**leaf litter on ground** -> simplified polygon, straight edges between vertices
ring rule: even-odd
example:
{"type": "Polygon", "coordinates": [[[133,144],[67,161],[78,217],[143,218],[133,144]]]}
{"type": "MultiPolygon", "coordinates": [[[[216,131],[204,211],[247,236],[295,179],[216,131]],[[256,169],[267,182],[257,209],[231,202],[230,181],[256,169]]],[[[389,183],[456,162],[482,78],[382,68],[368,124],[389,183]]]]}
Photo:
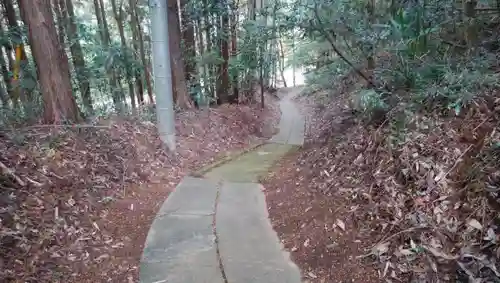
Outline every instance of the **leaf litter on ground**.
{"type": "Polygon", "coordinates": [[[347,97],[355,85],[348,77],[334,94],[324,91],[298,98],[308,121],[306,143],[303,149],[280,162],[264,181],[272,223],[293,258],[306,274],[312,272],[318,278],[308,278],[309,282],[491,282],[498,279],[500,248],[498,242],[500,232],[498,216],[500,204],[497,200],[500,183],[499,132],[500,92],[485,93],[462,115],[417,112],[410,116],[404,138],[395,142],[401,135],[388,126],[387,121],[381,125],[368,125],[353,115],[348,107],[347,97]],[[301,244],[306,239],[315,239],[306,246],[301,244]],[[346,228],[337,229],[340,219],[346,228]]]}
{"type": "Polygon", "coordinates": [[[176,114],[177,150],[176,155],[166,152],[157,134],[154,124],[138,117],[121,118],[115,117],[97,120],[95,126],[66,128],[62,127],[34,127],[13,131],[0,131],[0,145],[2,172],[0,179],[0,282],[138,282],[138,265],[146,235],[156,212],[169,193],[184,175],[215,160],[223,151],[244,148],[254,140],[263,138],[277,122],[279,115],[276,103],[269,98],[268,108],[260,110],[257,105],[225,105],[209,110],[191,110],[176,114]]]}

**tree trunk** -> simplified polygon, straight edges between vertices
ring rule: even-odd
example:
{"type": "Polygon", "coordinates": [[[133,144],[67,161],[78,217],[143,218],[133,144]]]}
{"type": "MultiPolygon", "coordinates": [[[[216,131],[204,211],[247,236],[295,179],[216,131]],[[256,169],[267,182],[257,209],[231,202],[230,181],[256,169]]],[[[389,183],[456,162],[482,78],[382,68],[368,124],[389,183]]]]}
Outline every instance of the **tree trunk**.
{"type": "Polygon", "coordinates": [[[136,109],[136,105],[134,87],[134,83],[132,73],[130,69],[130,64],[127,52],[127,47],[124,29],[123,16],[123,10],[121,6],[117,8],[116,0],[111,0],[114,17],[116,21],[119,33],[121,45],[122,53],[124,53],[124,62],[127,82],[129,95],[131,102],[132,109],[136,109]]]}
{"type": "MultiPolygon", "coordinates": [[[[11,99],[13,103],[13,106],[16,110],[19,106],[19,98],[15,96],[13,92],[12,91],[12,86],[10,81],[9,72],[5,59],[3,49],[0,48],[0,66],[2,73],[3,79],[7,89],[7,93],[8,95],[11,99]]],[[[5,102],[4,105],[6,105],[5,102]]]]}
{"type": "MultiPolygon", "coordinates": [[[[16,101],[12,95],[13,95],[10,81],[9,73],[6,61],[5,62],[4,52],[2,48],[0,46],[0,67],[6,88],[5,92],[3,88],[1,88],[0,98],[2,102],[2,106],[5,108],[9,108],[9,96],[13,102],[13,106],[16,110],[18,106],[18,100],[16,101]]],[[[5,37],[4,32],[0,21],[0,38],[1,38],[5,37]]],[[[4,46],[6,43],[6,41],[4,41],[4,46]]],[[[7,56],[11,56],[8,53],[7,56]]]]}
{"type": "MultiPolygon", "coordinates": [[[[104,6],[102,0],[94,0],[95,11],[99,27],[101,38],[101,42],[106,53],[109,53],[110,38],[109,31],[105,15],[104,6]]],[[[123,103],[121,87],[117,79],[117,75],[115,71],[111,69],[112,70],[106,70],[112,91],[112,97],[115,109],[115,111],[120,112],[124,111],[123,103]]]]}
{"type": "Polygon", "coordinates": [[[99,0],[100,11],[99,12],[101,17],[102,23],[102,29],[103,35],[106,40],[106,41],[109,46],[110,40],[110,36],[109,29],[106,17],[105,8],[103,0],[99,0]]]}
{"type": "Polygon", "coordinates": [[[2,108],[4,109],[8,109],[9,108],[8,95],[5,89],[0,84],[0,100],[2,104],[2,108]]]}
{"type": "MultiPolygon", "coordinates": [[[[204,15],[206,39],[206,53],[209,54],[211,53],[212,46],[211,25],[209,9],[208,0],[203,0],[204,8],[204,15]]],[[[208,63],[207,65],[206,63],[207,75],[207,81],[205,82],[207,86],[208,92],[208,96],[211,98],[215,97],[213,86],[213,80],[212,82],[213,75],[212,68],[212,64],[208,63]]]]}
{"type": "Polygon", "coordinates": [[[103,44],[105,36],[103,30],[103,23],[101,13],[100,5],[98,0],[93,0],[94,6],[94,13],[95,13],[98,26],[98,31],[100,38],[103,44]]]}
{"type": "Polygon", "coordinates": [[[182,32],[184,52],[185,74],[186,80],[190,85],[193,78],[196,77],[197,72],[196,67],[196,60],[195,62],[196,54],[195,43],[194,24],[192,20],[187,13],[184,7],[188,0],[181,0],[181,10],[183,14],[181,19],[182,27],[183,32],[182,32]]]}
{"type": "MultiPolygon", "coordinates": [[[[198,18],[197,23],[197,33],[199,45],[199,56],[202,57],[204,56],[205,52],[203,34],[202,24],[200,18],[198,18]]],[[[204,97],[209,94],[208,81],[207,67],[205,63],[203,63],[201,67],[202,67],[202,75],[204,94],[203,92],[204,97]]],[[[204,103],[205,101],[207,99],[204,99],[204,103]]]]}
{"type": "Polygon", "coordinates": [[[144,74],[145,78],[146,86],[150,103],[154,103],[152,86],[151,81],[151,79],[149,69],[149,60],[146,56],[146,54],[144,46],[144,41],[145,39],[143,35],[143,32],[141,24],[141,19],[138,13],[137,12],[137,5],[134,5],[135,17],[136,26],[139,46],[140,51],[140,55],[144,70],[144,74]]]}
{"type": "MultiPolygon", "coordinates": [[[[269,52],[266,52],[268,39],[266,37],[266,40],[261,42],[260,47],[261,47],[260,58],[260,62],[259,66],[261,70],[259,80],[261,84],[264,83],[264,86],[267,87],[269,82],[269,73],[270,75],[269,69],[267,65],[270,61],[268,57],[269,52]]],[[[259,18],[259,22],[260,22],[262,26],[267,26],[267,14],[261,14],[259,18]]],[[[263,0],[258,0],[259,4],[257,9],[260,11],[264,10],[266,6],[266,2],[263,0]]],[[[263,92],[261,95],[263,99],[263,92]]],[[[261,89],[263,89],[262,86],[261,89]]]]}
{"type": "MultiPolygon", "coordinates": [[[[132,38],[134,53],[134,59],[138,62],[140,62],[140,55],[139,56],[136,54],[140,54],[139,44],[137,40],[139,36],[137,20],[136,9],[137,1],[129,0],[129,5],[131,21],[132,38]]],[[[144,96],[143,81],[141,73],[138,68],[135,68],[134,74],[135,78],[137,94],[138,102],[141,106],[144,104],[144,96]]]]}
{"type": "Polygon", "coordinates": [[[65,33],[64,26],[65,28],[65,23],[61,9],[62,10],[63,9],[59,2],[63,2],[59,0],[53,0],[52,6],[54,7],[54,12],[56,16],[57,22],[58,34],[58,38],[60,43],[64,48],[65,44],[65,33]]]}
{"type": "MultiPolygon", "coordinates": [[[[236,59],[237,57],[237,35],[238,15],[238,11],[239,1],[235,2],[233,0],[232,4],[231,19],[230,17],[231,25],[231,56],[236,59]]],[[[229,98],[229,103],[238,103],[239,99],[239,95],[238,76],[237,70],[232,75],[232,94],[229,98]]]]}
{"type": "MultiPolygon", "coordinates": [[[[23,70],[29,70],[29,63],[23,43],[23,40],[21,35],[21,31],[17,22],[16,14],[12,0],[3,0],[4,11],[6,16],[9,27],[9,33],[11,34],[12,46],[14,47],[20,45],[21,51],[21,55],[20,70],[23,74],[23,70]]],[[[20,87],[19,83],[17,82],[16,90],[17,94],[15,95],[19,96],[24,103],[31,102],[33,98],[32,91],[27,91],[20,87]]],[[[20,81],[24,74],[19,75],[20,79],[17,81],[20,81]]]]}
{"type": "Polygon", "coordinates": [[[295,61],[294,63],[295,57],[295,38],[294,31],[293,29],[292,36],[292,69],[293,85],[295,88],[296,84],[296,77],[295,72],[296,74],[295,65],[295,61]]]}
{"type": "Polygon", "coordinates": [[[171,65],[173,78],[172,82],[175,87],[173,90],[176,98],[176,105],[182,109],[188,109],[192,107],[191,101],[187,87],[185,76],[183,59],[182,58],[182,53],[180,48],[181,38],[178,14],[178,9],[176,1],[172,0],[168,0],[168,15],[169,43],[171,58],[171,65]]]}
{"type": "Polygon", "coordinates": [[[218,85],[217,95],[218,95],[219,104],[227,103],[230,100],[228,99],[229,93],[229,76],[228,72],[229,52],[228,44],[229,38],[227,31],[229,31],[229,23],[228,10],[226,5],[224,3],[224,7],[222,10],[222,20],[218,30],[219,34],[218,38],[221,57],[223,58],[223,62],[218,67],[218,73],[219,77],[218,82],[220,82],[218,85]]]}
{"type": "MultiPolygon", "coordinates": [[[[374,77],[373,73],[375,68],[375,61],[374,54],[375,50],[373,42],[369,42],[369,50],[367,58],[367,74],[371,81],[373,81],[374,77]]],[[[370,27],[374,25],[375,23],[375,1],[373,0],[369,0],[366,4],[366,8],[368,20],[368,23],[370,27]]],[[[367,84],[368,88],[370,86],[370,82],[368,82],[367,84]]]]}
{"type": "Polygon", "coordinates": [[[283,45],[281,39],[279,39],[280,53],[280,68],[281,76],[283,83],[283,84],[286,89],[287,85],[286,80],[284,74],[285,64],[284,62],[285,58],[284,54],[283,45]]]}
{"type": "Polygon", "coordinates": [[[20,8],[25,17],[28,27],[28,33],[30,44],[36,64],[42,92],[44,105],[44,121],[47,123],[60,123],[67,120],[77,122],[81,120],[78,108],[72,93],[69,70],[69,66],[67,57],[62,47],[57,38],[57,34],[52,15],[50,0],[19,0],[20,8]]]}
{"type": "Polygon", "coordinates": [[[77,26],[75,20],[75,15],[72,0],[60,0],[62,12],[66,22],[68,31],[68,36],[70,44],[70,48],[72,60],[77,76],[78,85],[82,98],[83,103],[88,113],[93,113],[93,103],[91,95],[90,85],[89,80],[89,72],[86,66],[83,51],[78,38],[78,31],[77,26]]]}
{"type": "Polygon", "coordinates": [[[257,0],[248,0],[247,5],[248,3],[248,11],[249,19],[251,20],[255,20],[256,18],[256,8],[257,0]]]}
{"type": "Polygon", "coordinates": [[[269,51],[270,56],[272,56],[272,60],[271,61],[272,65],[271,74],[272,79],[271,80],[271,87],[276,88],[277,68],[276,68],[279,58],[279,56],[275,56],[280,52],[274,50],[276,49],[277,50],[277,42],[276,15],[278,7],[278,3],[274,2],[272,18],[272,38],[270,44],[271,47],[269,51]]]}
{"type": "MultiPolygon", "coordinates": [[[[11,80],[9,73],[9,70],[12,70],[13,65],[14,65],[12,57],[12,47],[8,41],[3,41],[2,45],[5,49],[5,56],[3,49],[0,48],[0,60],[1,68],[3,79],[7,89],[8,94],[12,102],[15,109],[18,109],[19,105],[19,97],[17,97],[15,92],[14,92],[11,80]],[[6,61],[5,63],[5,58],[9,59],[8,60],[8,67],[6,61]]],[[[5,34],[3,26],[0,20],[0,38],[5,38],[5,34]]]]}

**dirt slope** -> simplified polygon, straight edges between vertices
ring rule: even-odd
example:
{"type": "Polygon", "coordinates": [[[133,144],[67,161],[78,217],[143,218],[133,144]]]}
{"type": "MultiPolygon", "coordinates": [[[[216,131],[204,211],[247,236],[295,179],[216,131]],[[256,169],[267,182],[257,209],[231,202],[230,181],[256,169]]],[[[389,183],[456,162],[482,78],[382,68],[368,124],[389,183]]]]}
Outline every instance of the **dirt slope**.
{"type": "Polygon", "coordinates": [[[137,282],[138,264],[147,231],[155,213],[170,191],[185,174],[215,160],[225,151],[245,147],[264,132],[272,133],[268,126],[277,123],[276,105],[271,102],[263,113],[257,106],[225,105],[210,111],[191,111],[177,114],[176,126],[179,144],[177,155],[167,154],[158,138],[154,124],[140,119],[125,119],[114,118],[98,121],[95,126],[72,129],[44,127],[33,127],[20,130],[0,132],[0,162],[4,167],[0,176],[0,282],[137,282]]]}
{"type": "Polygon", "coordinates": [[[388,120],[377,126],[366,125],[350,113],[345,96],[334,96],[333,100],[324,94],[300,99],[309,117],[308,141],[304,148],[279,164],[265,181],[270,215],[274,226],[294,259],[302,269],[304,277],[311,282],[375,282],[389,280],[393,282],[467,282],[468,278],[483,280],[497,278],[498,229],[496,191],[499,173],[498,144],[500,140],[498,128],[499,99],[497,93],[489,93],[476,100],[476,104],[458,116],[446,111],[416,112],[405,121],[405,130],[394,128],[397,124],[388,120]],[[320,106],[316,102],[323,96],[320,106]]]}

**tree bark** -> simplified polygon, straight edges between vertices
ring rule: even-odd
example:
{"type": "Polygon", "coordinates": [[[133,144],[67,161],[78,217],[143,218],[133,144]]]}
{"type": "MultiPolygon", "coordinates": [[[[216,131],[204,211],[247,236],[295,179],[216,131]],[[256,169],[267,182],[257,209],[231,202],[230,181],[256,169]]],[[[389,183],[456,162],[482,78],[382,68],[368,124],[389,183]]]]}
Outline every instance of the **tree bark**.
{"type": "MultiPolygon", "coordinates": [[[[231,21],[231,56],[236,59],[237,57],[237,37],[238,15],[238,11],[239,1],[235,2],[233,0],[232,5],[230,23],[231,21]]],[[[229,103],[238,103],[239,99],[239,91],[238,78],[239,76],[236,70],[232,75],[232,94],[229,98],[229,103]]]]}
{"type": "Polygon", "coordinates": [[[175,87],[173,90],[176,98],[176,105],[182,109],[188,109],[192,107],[191,101],[187,87],[184,68],[184,64],[180,47],[181,39],[181,34],[178,15],[178,7],[176,1],[172,0],[168,0],[168,23],[169,43],[171,58],[171,66],[173,78],[172,82],[175,87]]]}
{"type": "Polygon", "coordinates": [[[279,39],[280,53],[280,68],[281,76],[283,83],[283,84],[286,89],[287,85],[286,80],[284,74],[284,65],[285,67],[284,60],[285,56],[284,55],[283,45],[281,39],[279,39]]]}
{"type": "MultiPolygon", "coordinates": [[[[3,79],[7,89],[7,92],[13,104],[13,106],[16,110],[19,106],[19,97],[17,97],[13,89],[11,78],[9,74],[9,70],[11,70],[14,64],[12,57],[12,47],[8,41],[3,41],[2,45],[5,49],[5,56],[3,49],[0,48],[0,60],[1,68],[3,79]],[[8,60],[8,66],[5,60],[6,57],[8,60]]],[[[4,28],[0,20],[0,38],[5,38],[4,28]]]]}
{"type": "Polygon", "coordinates": [[[294,58],[295,50],[295,38],[294,31],[293,29],[292,36],[292,67],[293,85],[295,88],[296,84],[296,78],[295,71],[296,73],[295,66],[294,58]]]}
{"type": "Polygon", "coordinates": [[[190,84],[197,73],[196,64],[195,58],[196,58],[195,38],[194,27],[194,23],[187,13],[184,7],[188,0],[181,0],[181,6],[182,16],[181,20],[182,26],[182,32],[184,52],[183,52],[185,60],[185,76],[188,83],[190,84]]]}
{"type": "Polygon", "coordinates": [[[218,67],[219,82],[218,87],[217,93],[218,97],[218,103],[221,104],[229,102],[228,95],[229,97],[229,77],[228,70],[229,54],[228,41],[231,39],[227,36],[229,29],[229,22],[228,9],[224,2],[223,4],[224,6],[221,17],[222,19],[221,24],[219,24],[219,38],[218,38],[221,57],[223,58],[223,62],[218,67]]]}
{"type": "Polygon", "coordinates": [[[101,42],[103,43],[104,41],[105,36],[103,32],[103,24],[101,12],[100,5],[98,0],[93,0],[94,6],[94,11],[95,13],[98,26],[98,30],[101,42]]]}
{"type": "Polygon", "coordinates": [[[119,33],[121,45],[122,52],[124,55],[124,61],[126,77],[128,88],[129,96],[131,103],[132,109],[136,109],[136,105],[134,87],[134,81],[132,73],[130,69],[130,64],[127,52],[127,47],[124,29],[123,16],[123,10],[121,6],[123,2],[121,3],[120,7],[117,7],[116,0],[111,0],[114,17],[116,21],[119,33]]]}
{"type": "Polygon", "coordinates": [[[143,65],[147,91],[148,93],[149,101],[150,103],[154,103],[153,93],[150,74],[149,69],[149,59],[147,59],[144,46],[144,38],[142,28],[140,24],[140,18],[137,12],[137,6],[134,6],[136,18],[136,20],[138,35],[139,46],[141,59],[143,65]]]}
{"type": "MultiPolygon", "coordinates": [[[[23,42],[20,29],[17,20],[16,14],[12,0],[3,0],[4,11],[9,27],[9,31],[11,35],[12,42],[12,46],[21,45],[21,54],[20,71],[24,74],[23,70],[29,69],[29,64],[23,42]]],[[[17,82],[16,90],[17,94],[16,95],[20,97],[24,104],[28,102],[28,101],[32,101],[33,96],[32,91],[28,91],[20,87],[19,83],[17,82]]],[[[24,75],[20,73],[18,81],[21,81],[21,77],[24,75]]]]}
{"type": "Polygon", "coordinates": [[[99,12],[101,17],[102,23],[102,30],[104,38],[106,39],[107,45],[109,45],[110,41],[110,36],[109,29],[106,17],[105,8],[103,0],[99,0],[99,4],[100,10],[99,12]]]}
{"type": "Polygon", "coordinates": [[[60,6],[60,2],[62,2],[65,0],[53,0],[54,13],[55,13],[57,21],[58,38],[60,43],[64,48],[65,44],[65,29],[64,31],[65,25],[63,15],[61,10],[63,9],[61,5],[60,6]]]}
{"type": "Polygon", "coordinates": [[[42,92],[44,105],[44,121],[47,123],[60,123],[68,120],[70,121],[77,122],[81,120],[79,111],[72,93],[70,78],[68,59],[58,39],[50,4],[50,0],[19,0],[20,7],[28,26],[28,36],[36,64],[42,92]]]}
{"type": "MultiPolygon", "coordinates": [[[[105,15],[103,0],[94,0],[95,11],[99,27],[101,38],[101,42],[106,52],[109,53],[110,37],[109,31],[105,15]]],[[[112,91],[112,97],[115,109],[115,111],[120,112],[124,111],[123,102],[123,93],[121,89],[121,85],[117,79],[117,73],[112,69],[110,70],[106,70],[111,87],[112,91]]]]}
{"type": "MultiPolygon", "coordinates": [[[[206,44],[206,53],[210,55],[212,48],[211,24],[209,9],[208,0],[203,0],[204,8],[204,16],[206,44]]],[[[207,85],[208,95],[211,98],[215,97],[213,86],[213,80],[212,82],[213,75],[212,64],[208,63],[209,64],[205,64],[207,73],[205,84],[207,85]]]]}
{"type": "Polygon", "coordinates": [[[4,109],[8,109],[9,108],[8,95],[5,89],[0,84],[0,100],[4,109]]]}
{"type": "Polygon", "coordinates": [[[78,31],[77,26],[75,20],[75,15],[72,0],[60,0],[61,5],[61,9],[67,25],[69,42],[70,42],[70,48],[72,60],[77,76],[78,83],[80,92],[82,97],[82,100],[87,112],[92,113],[93,111],[93,103],[90,90],[89,75],[90,75],[85,62],[83,51],[78,38],[78,31]]]}
{"type": "MultiPolygon", "coordinates": [[[[129,5],[131,22],[132,38],[134,53],[134,58],[138,63],[142,59],[136,54],[140,54],[138,39],[139,36],[137,20],[136,9],[137,1],[129,0],[129,5]]],[[[133,68],[135,69],[134,73],[136,85],[138,103],[141,105],[144,104],[144,96],[143,81],[141,73],[138,68],[133,68]]]]}

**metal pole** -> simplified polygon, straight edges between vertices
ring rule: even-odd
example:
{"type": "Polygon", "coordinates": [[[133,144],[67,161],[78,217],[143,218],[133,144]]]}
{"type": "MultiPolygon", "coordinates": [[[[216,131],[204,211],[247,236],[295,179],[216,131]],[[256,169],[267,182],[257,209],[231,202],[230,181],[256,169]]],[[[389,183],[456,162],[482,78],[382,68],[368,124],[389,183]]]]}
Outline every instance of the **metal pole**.
{"type": "Polygon", "coordinates": [[[293,28],[292,33],[292,68],[293,84],[294,88],[296,86],[295,67],[295,33],[293,28]]]}
{"type": "Polygon", "coordinates": [[[164,142],[170,151],[174,152],[176,147],[175,136],[175,126],[173,104],[172,83],[170,57],[169,45],[167,0],[149,0],[149,6],[151,14],[151,34],[152,56],[152,65],[154,81],[154,89],[156,100],[157,124],[158,129],[161,140],[164,142]]]}

